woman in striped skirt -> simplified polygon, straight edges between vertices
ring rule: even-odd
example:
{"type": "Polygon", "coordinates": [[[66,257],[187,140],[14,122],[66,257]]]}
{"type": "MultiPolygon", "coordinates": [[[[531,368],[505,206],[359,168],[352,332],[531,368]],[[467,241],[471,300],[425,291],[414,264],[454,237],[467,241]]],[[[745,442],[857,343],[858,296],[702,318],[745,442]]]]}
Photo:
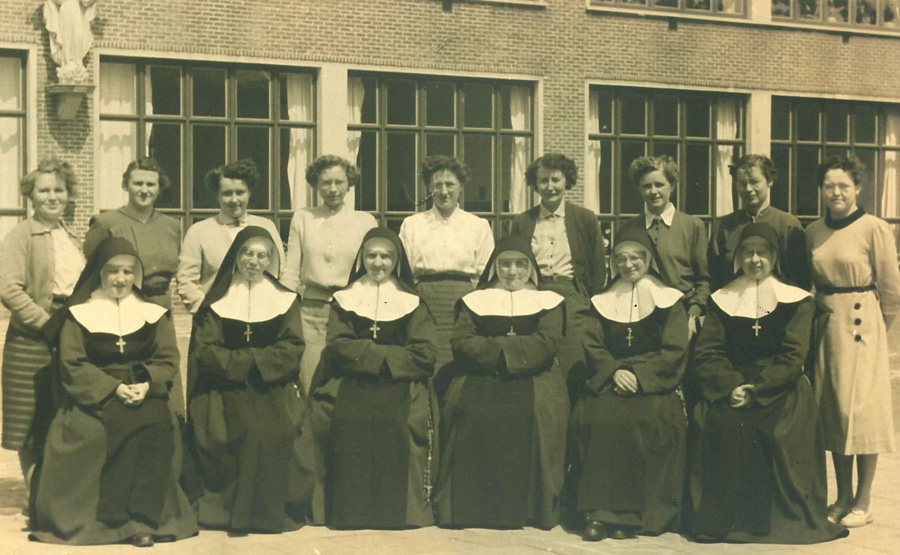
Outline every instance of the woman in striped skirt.
{"type": "Polygon", "coordinates": [[[11,313],[2,359],[2,448],[18,451],[27,497],[30,491],[31,478],[42,451],[44,437],[53,412],[51,384],[52,359],[50,345],[41,333],[41,328],[68,298],[85,264],[79,243],[60,220],[76,182],[73,169],[69,164],[54,158],[41,160],[37,168],[20,182],[21,193],[30,199],[34,208],[33,216],[17,225],[5,238],[2,244],[3,271],[0,277],[0,299],[11,313]]]}

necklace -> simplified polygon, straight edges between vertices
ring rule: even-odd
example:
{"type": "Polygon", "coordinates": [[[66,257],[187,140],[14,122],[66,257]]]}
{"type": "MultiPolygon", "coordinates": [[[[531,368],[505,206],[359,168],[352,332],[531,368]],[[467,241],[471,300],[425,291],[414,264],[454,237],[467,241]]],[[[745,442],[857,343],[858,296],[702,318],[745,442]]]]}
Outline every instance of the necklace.
{"type": "Polygon", "coordinates": [[[122,335],[121,315],[120,306],[120,299],[116,299],[117,310],[118,330],[118,340],[116,343],[119,349],[119,353],[122,354],[124,353],[124,348],[127,344],[122,335]]]}
{"type": "Polygon", "coordinates": [[[380,331],[380,327],[377,325],[378,319],[377,321],[378,314],[380,291],[380,283],[376,285],[376,296],[375,313],[372,325],[369,329],[373,334],[373,339],[377,339],[377,332],[380,331]]]}
{"type": "Polygon", "coordinates": [[[250,343],[253,332],[249,323],[251,318],[250,314],[251,288],[252,284],[248,280],[248,300],[247,319],[246,328],[244,334],[247,343],[250,343]]]}
{"type": "Polygon", "coordinates": [[[506,335],[509,337],[516,336],[513,325],[512,318],[514,317],[513,300],[513,292],[509,290],[510,298],[510,317],[511,319],[510,324],[510,328],[506,335]]]}
{"type": "Polygon", "coordinates": [[[631,299],[629,306],[629,318],[626,339],[630,348],[632,345],[632,341],[634,338],[631,325],[630,325],[633,321],[633,314],[636,307],[635,301],[635,292],[636,286],[633,282],[632,286],[631,299]]]}
{"type": "Polygon", "coordinates": [[[759,324],[759,312],[760,308],[759,301],[759,279],[756,282],[756,292],[755,315],[755,322],[752,327],[755,333],[755,337],[758,337],[761,327],[759,324]]]}

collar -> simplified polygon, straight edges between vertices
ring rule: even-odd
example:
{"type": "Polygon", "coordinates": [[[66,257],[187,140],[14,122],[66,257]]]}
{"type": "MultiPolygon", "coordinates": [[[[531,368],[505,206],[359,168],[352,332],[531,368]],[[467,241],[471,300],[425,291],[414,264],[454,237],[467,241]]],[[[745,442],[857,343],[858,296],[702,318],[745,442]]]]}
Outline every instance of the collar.
{"type": "Polygon", "coordinates": [[[743,209],[744,213],[753,221],[760,217],[766,210],[770,208],[771,204],[771,200],[769,197],[765,202],[757,211],[755,215],[750,213],[745,209],[743,209]]]}
{"type": "Polygon", "coordinates": [[[228,290],[223,297],[209,307],[221,317],[248,323],[268,321],[287,312],[297,298],[297,294],[275,285],[271,279],[264,275],[261,280],[251,285],[245,278],[236,272],[232,278],[232,282],[228,290]]]}
{"type": "Polygon", "coordinates": [[[418,308],[420,301],[419,297],[403,290],[399,287],[394,276],[382,284],[375,283],[370,276],[366,275],[354,282],[349,286],[334,294],[334,299],[341,308],[373,321],[384,322],[390,322],[395,321],[406,316],[418,308]]]}
{"type": "Polygon", "coordinates": [[[645,203],[644,207],[645,223],[646,229],[651,228],[654,218],[660,218],[667,227],[671,227],[674,216],[676,212],[676,209],[673,203],[669,202],[661,214],[657,216],[648,210],[645,203]]]}
{"type": "Polygon", "coordinates": [[[240,227],[245,225],[247,218],[248,214],[245,210],[243,217],[235,219],[225,215],[220,211],[215,217],[218,222],[223,225],[228,226],[236,226],[240,227]]]}
{"type": "Polygon", "coordinates": [[[434,219],[438,221],[448,221],[452,220],[457,217],[462,210],[458,203],[454,210],[449,217],[444,217],[437,208],[436,206],[432,206],[430,211],[434,219]]]}
{"type": "Polygon", "coordinates": [[[741,275],[711,295],[712,299],[721,310],[730,316],[759,319],[775,310],[779,303],[795,303],[811,296],[808,291],[783,283],[771,274],[760,282],[745,275],[741,275]]]}
{"type": "Polygon", "coordinates": [[[829,211],[826,208],[825,223],[829,229],[836,230],[842,229],[850,225],[862,217],[866,213],[862,207],[858,206],[854,212],[843,218],[838,220],[832,219],[829,211]]]}
{"type": "Polygon", "coordinates": [[[322,204],[317,205],[313,208],[320,216],[327,217],[331,217],[336,216],[345,212],[348,208],[346,203],[342,204],[340,208],[335,211],[328,207],[326,204],[322,203],[322,204]]]}
{"type": "Polygon", "coordinates": [[[75,235],[71,232],[64,222],[60,219],[56,227],[47,229],[45,225],[32,216],[27,220],[29,223],[29,227],[31,235],[36,235],[49,234],[53,229],[60,228],[64,230],[68,235],[74,239],[76,239],[75,235]]]}
{"type": "Polygon", "coordinates": [[[481,316],[495,316],[508,317],[531,316],[543,311],[550,310],[557,307],[564,301],[563,297],[553,291],[539,291],[533,288],[526,288],[513,292],[498,288],[488,288],[474,291],[464,296],[461,301],[475,314],[481,316]]]}
{"type": "Polygon", "coordinates": [[[539,219],[543,220],[553,218],[551,217],[556,217],[565,218],[565,201],[563,200],[556,209],[552,212],[547,209],[543,204],[539,205],[540,206],[539,213],[539,219]]]}
{"type": "Polygon", "coordinates": [[[117,210],[124,215],[136,221],[143,223],[149,222],[156,218],[159,213],[154,209],[151,213],[150,217],[143,221],[133,210],[127,203],[119,208],[117,210]]]}
{"type": "Polygon", "coordinates": [[[144,301],[137,296],[133,291],[123,298],[118,300],[112,298],[101,288],[94,291],[86,302],[72,306],[68,309],[74,319],[91,333],[105,333],[122,336],[135,332],[148,323],[155,323],[168,311],[158,305],[144,301]]]}
{"type": "Polygon", "coordinates": [[[623,323],[630,323],[639,321],[645,318],[654,311],[657,307],[665,309],[670,307],[683,297],[683,292],[667,286],[656,277],[648,274],[639,280],[635,285],[624,279],[619,279],[605,291],[591,298],[591,302],[595,309],[607,320],[623,323]]]}

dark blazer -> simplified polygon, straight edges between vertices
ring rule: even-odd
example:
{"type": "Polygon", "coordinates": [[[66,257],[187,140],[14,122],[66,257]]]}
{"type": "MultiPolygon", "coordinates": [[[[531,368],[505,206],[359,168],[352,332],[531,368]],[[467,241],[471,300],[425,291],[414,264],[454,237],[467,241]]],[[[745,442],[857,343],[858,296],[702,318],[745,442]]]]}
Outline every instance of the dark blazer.
{"type": "MultiPolygon", "coordinates": [[[[588,298],[600,292],[604,287],[606,276],[606,264],[605,251],[600,226],[594,213],[583,207],[566,202],[564,219],[569,246],[571,253],[575,288],[588,298]]],[[[531,241],[540,212],[540,206],[536,206],[516,216],[512,223],[511,234],[521,236],[531,241]]]]}

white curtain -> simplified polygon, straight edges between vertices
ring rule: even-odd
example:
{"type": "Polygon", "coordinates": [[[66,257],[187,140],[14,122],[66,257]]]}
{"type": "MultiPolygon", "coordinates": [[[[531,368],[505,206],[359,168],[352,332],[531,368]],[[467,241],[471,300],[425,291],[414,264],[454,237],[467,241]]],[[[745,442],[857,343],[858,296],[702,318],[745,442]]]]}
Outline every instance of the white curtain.
{"type": "MultiPolygon", "coordinates": [[[[22,119],[17,117],[0,117],[0,208],[18,208],[22,206],[18,182],[23,172],[21,167],[23,138],[22,119]]],[[[17,58],[0,58],[0,110],[18,110],[22,108],[21,79],[21,60],[17,58]]],[[[17,224],[19,217],[1,217],[0,222],[0,240],[17,224]]]]}
{"type": "MultiPolygon", "coordinates": [[[[513,147],[513,161],[511,167],[509,203],[509,212],[520,213],[528,210],[528,193],[525,178],[525,173],[528,163],[528,154],[529,146],[528,139],[524,137],[515,137],[513,147]]],[[[510,99],[511,125],[513,130],[525,130],[531,118],[531,92],[528,87],[510,87],[510,99]]]]}
{"type": "MultiPolygon", "coordinates": [[[[881,217],[892,218],[900,217],[900,151],[894,150],[885,150],[885,156],[883,184],[882,182],[881,217]]],[[[900,146],[900,106],[890,106],[885,113],[885,146],[900,146]]],[[[894,225],[895,235],[900,236],[900,226],[894,225]]]]}
{"type": "Polygon", "coordinates": [[[722,13],[732,13],[737,14],[741,13],[741,4],[740,0],[720,0],[719,9],[718,11],[722,13]]]}
{"type": "MultiPolygon", "coordinates": [[[[348,124],[357,124],[361,123],[362,117],[362,110],[365,94],[365,90],[362,78],[356,77],[350,77],[348,80],[348,124]]],[[[356,164],[360,148],[362,133],[358,131],[348,131],[347,138],[347,150],[350,162],[356,164]]],[[[355,187],[350,189],[345,198],[345,204],[350,206],[355,207],[355,187]]]]}
{"type": "MultiPolygon", "coordinates": [[[[136,123],[125,121],[102,120],[100,124],[100,164],[98,170],[98,185],[96,209],[114,209],[127,202],[127,195],[121,186],[121,176],[128,164],[136,158],[136,123]]],[[[135,66],[128,64],[101,64],[100,85],[101,92],[100,115],[127,115],[135,113],[135,66]]]]}
{"type": "MultiPolygon", "coordinates": [[[[715,216],[720,216],[730,213],[734,210],[733,203],[733,190],[732,179],[729,166],[733,163],[733,155],[734,147],[730,145],[718,145],[716,156],[716,197],[715,216]]],[[[718,139],[736,139],[738,131],[738,99],[719,98],[717,102],[716,122],[718,139]]]]}
{"type": "MultiPolygon", "coordinates": [[[[311,191],[307,184],[305,176],[311,150],[311,134],[309,130],[304,128],[291,128],[290,133],[290,144],[289,148],[287,170],[290,187],[292,206],[294,211],[311,205],[311,191]]],[[[312,76],[305,74],[291,74],[286,76],[288,114],[291,121],[310,121],[312,117],[313,103],[312,86],[312,76]]]]}
{"type": "MultiPolygon", "coordinates": [[[[599,175],[601,160],[601,145],[600,141],[588,139],[587,150],[584,166],[584,206],[597,214],[601,212],[599,192],[599,175]]],[[[588,130],[589,134],[596,134],[600,132],[599,125],[599,108],[600,102],[599,95],[591,93],[589,99],[588,130]]]]}

